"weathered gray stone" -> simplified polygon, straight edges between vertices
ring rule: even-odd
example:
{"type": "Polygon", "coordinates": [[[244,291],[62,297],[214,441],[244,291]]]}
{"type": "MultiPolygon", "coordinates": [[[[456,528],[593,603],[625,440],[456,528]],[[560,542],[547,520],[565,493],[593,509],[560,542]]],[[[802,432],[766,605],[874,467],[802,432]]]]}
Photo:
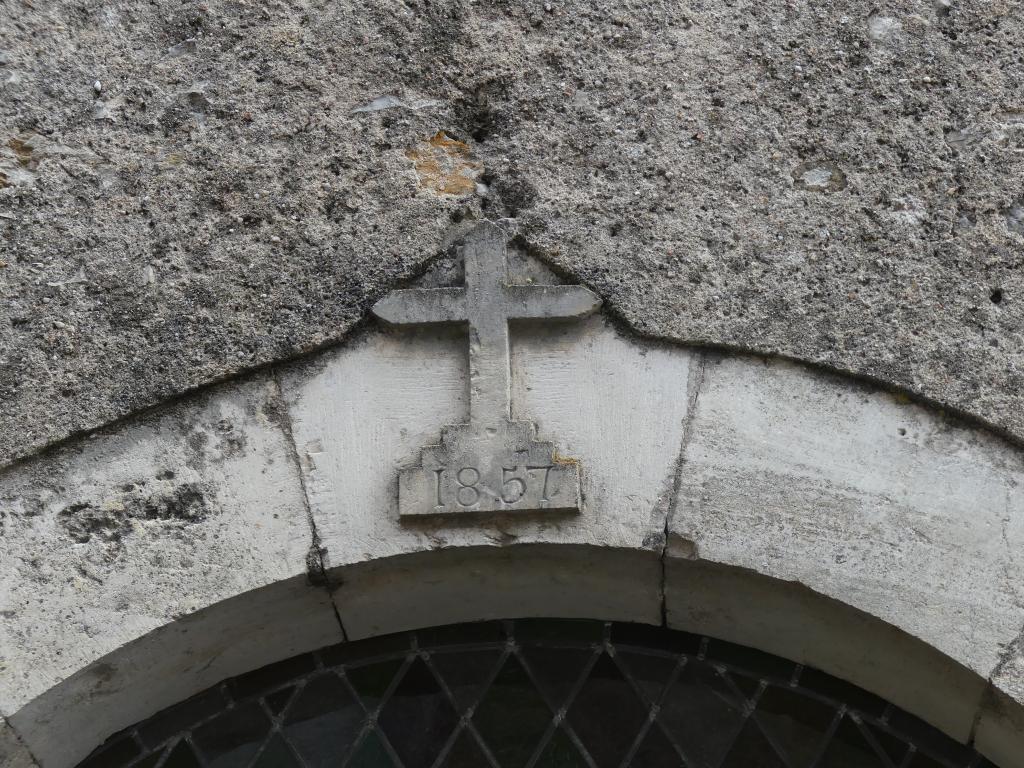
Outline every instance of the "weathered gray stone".
{"type": "Polygon", "coordinates": [[[37,763],[11,727],[5,720],[0,719],[0,767],[5,768],[38,768],[37,763]]]}
{"type": "Polygon", "coordinates": [[[548,14],[533,1],[388,4],[372,0],[246,4],[222,0],[177,4],[0,3],[0,264],[0,456],[3,461],[205,383],[342,338],[395,282],[415,274],[450,231],[452,219],[509,217],[526,242],[602,295],[615,313],[646,334],[788,355],[899,385],[1024,437],[1024,302],[1019,216],[1024,170],[1021,80],[1024,19],[1015,0],[899,3],[752,0],[748,5],[560,0],[548,14]],[[386,97],[417,107],[357,111],[386,97]]]}
{"type": "MultiPolygon", "coordinates": [[[[324,589],[310,587],[304,577],[293,577],[270,583],[271,572],[262,581],[252,578],[252,587],[190,614],[181,616],[85,665],[30,702],[9,718],[43,768],[73,768],[107,737],[228,678],[344,639],[324,589]]],[[[211,602],[221,596],[210,594],[211,602]]]]}
{"type": "Polygon", "coordinates": [[[547,616],[613,620],[654,624],[660,621],[661,597],[661,566],[657,551],[588,546],[525,544],[503,548],[472,547],[394,557],[346,567],[337,572],[342,582],[334,597],[350,638],[355,639],[411,629],[478,620],[547,616]]]}
{"type": "MultiPolygon", "coordinates": [[[[0,626],[0,651],[12,666],[0,689],[9,719],[43,768],[68,768],[103,736],[227,676],[341,638],[337,616],[352,638],[451,621],[531,615],[586,616],[672,625],[752,645],[831,672],[882,695],[962,739],[974,730],[978,745],[1004,768],[1018,768],[1021,673],[1018,662],[1024,541],[1020,451],[995,437],[885,393],[790,363],[713,355],[624,337],[603,316],[516,328],[511,346],[510,423],[536,423],[539,441],[556,436],[559,449],[582,460],[580,514],[401,518],[396,477],[420,461],[422,448],[448,425],[469,423],[469,363],[463,331],[367,327],[356,340],[269,375],[223,387],[8,469],[0,478],[4,530],[0,558],[10,574],[0,597],[25,613],[0,626]],[[189,522],[164,519],[180,508],[189,519],[193,494],[174,504],[165,491],[192,483],[217,503],[218,514],[189,522]],[[71,610],[70,630],[49,627],[41,616],[71,610]],[[306,584],[307,550],[310,568],[329,590],[306,584]]],[[[511,253],[517,278],[554,279],[524,256],[518,243],[511,253]]],[[[434,286],[458,271],[457,261],[446,259],[423,281],[434,286]]]]}
{"type": "Polygon", "coordinates": [[[974,734],[977,747],[998,766],[1013,766],[1024,764],[1021,745],[1024,732],[1024,629],[1021,634],[1006,646],[998,664],[992,675],[975,721],[974,734]]]}
{"type": "Polygon", "coordinates": [[[998,439],[967,429],[884,393],[813,375],[789,363],[717,358],[707,364],[680,478],[680,492],[669,533],[692,542],[697,558],[749,568],[766,575],[793,580],[899,626],[986,677],[998,662],[1000,647],[1020,633],[1024,587],[1024,462],[1019,452],[998,439]]]}
{"type": "Polygon", "coordinates": [[[399,514],[404,517],[446,514],[484,513],[577,513],[580,507],[580,461],[558,456],[553,443],[536,441],[534,424],[503,419],[485,430],[476,430],[473,424],[446,426],[442,431],[440,445],[426,447],[421,453],[421,466],[400,470],[398,484],[399,514]]]}
{"type": "Polygon", "coordinates": [[[601,300],[586,288],[576,286],[513,284],[510,279],[505,232],[488,221],[467,233],[461,250],[466,286],[410,289],[393,292],[374,306],[374,314],[392,325],[458,323],[468,330],[470,387],[468,424],[445,426],[439,444],[423,450],[422,466],[401,471],[399,486],[399,512],[403,517],[474,512],[576,512],[580,504],[580,469],[578,461],[556,456],[553,444],[537,442],[531,422],[511,422],[510,321],[579,318],[597,310],[601,300]]]}
{"type": "MultiPolygon", "coordinates": [[[[968,741],[986,685],[985,680],[925,642],[888,623],[817,592],[797,581],[765,577],[754,571],[691,558],[689,544],[670,535],[665,584],[666,616],[669,627],[703,634],[770,652],[851,682],[928,721],[957,740],[968,741]]],[[[1018,768],[1021,764],[1018,759],[997,763],[1002,768],[1018,768]]],[[[1011,742],[1019,749],[1022,740],[1017,732],[1011,742]]]]}
{"type": "MultiPolygon", "coordinates": [[[[669,524],[669,555],[737,568],[800,585],[888,623],[937,650],[974,674],[976,691],[946,696],[929,695],[931,672],[900,680],[879,658],[883,672],[873,678],[882,695],[921,714],[960,739],[970,734],[983,684],[996,667],[1006,645],[1020,633],[1024,600],[1024,464],[1019,451],[987,433],[975,431],[880,391],[812,373],[790,363],[711,356],[703,373],[681,470],[676,508],[669,524]]],[[[850,643],[854,658],[829,662],[831,643],[807,627],[807,651],[837,674],[850,675],[860,642],[850,643]]],[[[671,622],[676,601],[707,600],[686,594],[684,581],[666,595],[671,622]]],[[[735,606],[728,609],[737,628],[746,620],[735,606]]]]}
{"type": "Polygon", "coordinates": [[[307,586],[307,555],[313,543],[294,455],[283,426],[280,398],[274,381],[262,375],[247,383],[225,386],[105,434],[5,470],[0,477],[0,614],[0,712],[13,724],[44,767],[80,759],[108,735],[171,702],[189,683],[173,681],[175,674],[216,683],[218,674],[246,671],[245,663],[309,642],[319,645],[342,638],[325,589],[307,586]],[[292,629],[283,642],[269,642],[258,629],[260,620],[273,624],[282,611],[267,597],[249,624],[203,626],[205,632],[189,633],[180,621],[221,601],[293,579],[283,606],[302,615],[301,631],[292,629]],[[118,664],[96,660],[141,641],[130,675],[118,664]],[[75,691],[43,693],[78,673],[75,691]],[[109,686],[113,667],[125,675],[109,686]],[[131,689],[135,686],[149,691],[142,700],[131,689]],[[186,673],[187,663],[203,668],[186,673]]]}
{"type": "Polygon", "coordinates": [[[686,393],[691,355],[685,351],[635,343],[621,337],[599,316],[581,322],[535,327],[516,334],[512,352],[513,421],[538,423],[541,438],[556,437],[561,451],[580,458],[582,503],[579,514],[559,515],[508,513],[477,517],[400,518],[397,477],[401,470],[420,463],[421,449],[449,424],[466,422],[469,414],[464,333],[371,330],[351,345],[295,368],[282,377],[313,516],[329,569],[398,554],[455,547],[542,542],[660,550],[687,405],[686,393]]]}

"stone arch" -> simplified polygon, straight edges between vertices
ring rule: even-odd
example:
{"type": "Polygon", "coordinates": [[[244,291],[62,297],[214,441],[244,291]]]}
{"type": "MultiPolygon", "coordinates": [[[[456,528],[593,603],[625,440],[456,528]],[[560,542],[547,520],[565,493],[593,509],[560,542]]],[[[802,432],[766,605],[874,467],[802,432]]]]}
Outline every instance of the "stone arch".
{"type": "MultiPolygon", "coordinates": [[[[987,738],[980,748],[1001,766],[1019,766],[1021,707],[1016,702],[1003,709],[978,709],[988,684],[976,672],[900,629],[794,582],[771,578],[726,565],[686,561],[671,565],[674,599],[664,619],[668,627],[706,635],[778,655],[836,676],[883,698],[963,742],[984,732],[987,738]]],[[[318,587],[293,578],[220,601],[147,634],[87,664],[27,704],[9,722],[23,734],[40,766],[73,766],[111,734],[228,678],[336,641],[338,637],[308,615],[308,592],[318,587]]],[[[657,623],[662,606],[662,564],[657,553],[590,546],[529,544],[509,547],[468,547],[392,556],[332,573],[341,612],[351,618],[346,637],[353,640],[446,624],[502,618],[590,618],[657,623]]]]}
{"type": "Polygon", "coordinates": [[[115,730],[225,677],[319,646],[408,627],[501,616],[576,616],[668,625],[749,645],[817,667],[876,692],[1010,768],[1020,764],[1024,664],[1020,648],[1024,523],[1020,450],[986,431],[869,386],[779,360],[716,353],[628,338],[601,316],[571,326],[532,328],[513,339],[513,408],[583,466],[583,507],[579,515],[403,523],[396,513],[394,477],[446,424],[458,422],[466,410],[464,341],[446,333],[399,333],[369,326],[346,346],[205,391],[5,469],[0,484],[7,619],[0,629],[6,674],[0,696],[12,751],[17,737],[43,768],[70,766],[115,730]],[[165,687],[144,684],[164,668],[165,687]]]}

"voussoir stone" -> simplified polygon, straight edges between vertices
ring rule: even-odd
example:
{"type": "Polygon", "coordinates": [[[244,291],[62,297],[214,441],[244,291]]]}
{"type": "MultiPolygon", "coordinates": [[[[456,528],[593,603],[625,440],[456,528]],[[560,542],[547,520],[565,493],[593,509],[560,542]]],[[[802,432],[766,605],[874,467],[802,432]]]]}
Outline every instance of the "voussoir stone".
{"type": "MultiPolygon", "coordinates": [[[[691,438],[683,456],[678,497],[669,525],[667,609],[670,624],[683,627],[707,604],[712,626],[727,635],[740,630],[770,647],[780,632],[804,636],[788,652],[811,665],[836,664],[830,671],[845,677],[856,673],[885,697],[915,711],[958,738],[970,738],[984,685],[1018,637],[1024,622],[1024,467],[1019,450],[1005,441],[883,392],[783,362],[713,356],[708,357],[697,395],[691,438]],[[805,589],[804,605],[818,594],[823,618],[800,620],[817,614],[806,607],[777,613],[788,626],[757,632],[758,622],[773,622],[769,600],[755,601],[749,614],[742,614],[724,598],[716,603],[714,585],[704,592],[687,583],[687,573],[703,563],[726,566],[805,589]],[[854,642],[832,605],[844,604],[888,626],[862,629],[871,642],[854,642]],[[900,645],[915,666],[898,673],[892,665],[900,645]],[[945,696],[931,696],[929,688],[939,681],[954,688],[945,696]],[[902,636],[881,641],[896,627],[902,636]]],[[[1008,666],[1003,688],[1021,685],[1008,666]]]]}
{"type": "Polygon", "coordinates": [[[89,5],[61,0],[0,8],[0,463],[205,383],[340,339],[383,294],[441,249],[454,219],[501,217],[641,331],[671,339],[781,353],[904,387],[1024,438],[1021,250],[1024,246],[1024,97],[1021,93],[1024,19],[1018,2],[896,3],[881,10],[872,2],[753,2],[741,7],[704,0],[685,4],[588,0],[435,3],[364,0],[247,5],[225,0],[198,3],[89,5]]]}
{"type": "MultiPolygon", "coordinates": [[[[539,438],[555,443],[559,455],[579,460],[582,500],[579,511],[482,512],[471,515],[399,517],[399,472],[420,463],[423,446],[436,443],[443,428],[469,422],[467,333],[460,330],[369,330],[344,348],[320,355],[284,374],[283,380],[312,514],[328,571],[338,584],[335,595],[342,621],[351,637],[409,628],[413,615],[428,620],[422,609],[393,610],[397,597],[383,601],[360,593],[387,584],[404,595],[403,578],[415,579],[415,568],[397,563],[397,571],[388,571],[387,558],[449,549],[438,561],[456,575],[461,551],[466,549],[465,568],[507,568],[514,554],[481,561],[473,550],[551,545],[580,545],[580,560],[571,562],[572,573],[586,573],[590,549],[648,554],[650,569],[643,600],[632,594],[613,615],[627,621],[658,623],[660,599],[656,576],[687,409],[687,389],[693,354],[623,338],[599,315],[583,321],[512,331],[512,419],[536,424],[539,438]]],[[[567,576],[545,573],[522,587],[535,599],[567,576]]],[[[465,609],[457,593],[422,605],[451,604],[451,622],[465,609]]],[[[521,609],[525,603],[512,599],[479,606],[487,616],[502,608],[521,609]]],[[[486,576],[499,592],[504,579],[491,572],[486,576]]],[[[422,589],[442,579],[438,570],[422,589]]]]}
{"type": "Polygon", "coordinates": [[[325,590],[309,584],[307,557],[313,541],[294,455],[286,436],[277,384],[265,375],[219,387],[201,396],[15,465],[0,473],[0,612],[0,710],[43,766],[74,765],[110,734],[220,679],[343,638],[325,590]],[[257,608],[246,605],[246,594],[261,594],[257,608]]]}
{"type": "Polygon", "coordinates": [[[0,720],[0,765],[4,768],[39,768],[34,759],[15,732],[6,721],[0,720]]]}
{"type": "Polygon", "coordinates": [[[1021,634],[1006,646],[999,663],[991,676],[990,686],[982,700],[976,723],[976,744],[998,764],[1012,766],[1022,760],[1020,749],[1020,734],[1024,732],[1024,651],[1024,628],[1021,634]]]}

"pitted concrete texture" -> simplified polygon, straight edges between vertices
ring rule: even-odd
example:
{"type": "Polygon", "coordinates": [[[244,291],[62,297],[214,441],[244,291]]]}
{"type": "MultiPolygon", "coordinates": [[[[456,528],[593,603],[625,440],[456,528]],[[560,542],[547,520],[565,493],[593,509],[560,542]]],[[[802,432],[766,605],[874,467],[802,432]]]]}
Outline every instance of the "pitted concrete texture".
{"type": "Polygon", "coordinates": [[[269,2],[73,3],[0,4],[0,462],[204,383],[328,343],[344,335],[372,303],[444,246],[454,218],[503,217],[532,246],[601,294],[616,313],[647,334],[789,355],[878,379],[973,414],[1022,438],[1024,247],[1024,15],[1019,0],[907,0],[891,3],[658,2],[410,0],[398,6],[364,0],[269,2]]]}

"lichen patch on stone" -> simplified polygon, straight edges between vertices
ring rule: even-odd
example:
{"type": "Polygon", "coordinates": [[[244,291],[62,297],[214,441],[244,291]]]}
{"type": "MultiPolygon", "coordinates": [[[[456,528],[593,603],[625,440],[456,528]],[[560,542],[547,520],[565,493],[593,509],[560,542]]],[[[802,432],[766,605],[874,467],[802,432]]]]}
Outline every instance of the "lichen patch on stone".
{"type": "Polygon", "coordinates": [[[475,159],[469,146],[465,143],[449,137],[442,130],[428,140],[406,151],[406,157],[412,161],[421,187],[437,193],[458,196],[475,194],[477,180],[483,172],[483,164],[475,159]]]}
{"type": "Polygon", "coordinates": [[[827,192],[843,190],[848,185],[845,173],[834,162],[808,162],[802,164],[794,169],[791,174],[797,188],[813,191],[823,191],[827,192]]]}
{"type": "Polygon", "coordinates": [[[1008,231],[1024,236],[1024,196],[1014,202],[1007,208],[1003,212],[1008,231]]]}
{"type": "Polygon", "coordinates": [[[26,167],[30,167],[30,165],[33,161],[33,148],[24,138],[15,137],[8,140],[8,145],[13,151],[20,164],[26,167]]]}
{"type": "Polygon", "coordinates": [[[31,134],[10,138],[0,149],[0,188],[8,186],[15,186],[31,184],[35,178],[34,170],[38,165],[38,157],[34,155],[34,148],[31,142],[31,134]]]}
{"type": "Polygon", "coordinates": [[[88,543],[95,538],[120,548],[122,541],[133,529],[133,521],[150,521],[174,524],[189,524],[201,522],[212,512],[205,490],[197,483],[187,483],[171,488],[148,489],[146,481],[124,485],[117,496],[100,503],[85,501],[70,504],[58,513],[58,521],[72,539],[78,543],[88,543]]]}

